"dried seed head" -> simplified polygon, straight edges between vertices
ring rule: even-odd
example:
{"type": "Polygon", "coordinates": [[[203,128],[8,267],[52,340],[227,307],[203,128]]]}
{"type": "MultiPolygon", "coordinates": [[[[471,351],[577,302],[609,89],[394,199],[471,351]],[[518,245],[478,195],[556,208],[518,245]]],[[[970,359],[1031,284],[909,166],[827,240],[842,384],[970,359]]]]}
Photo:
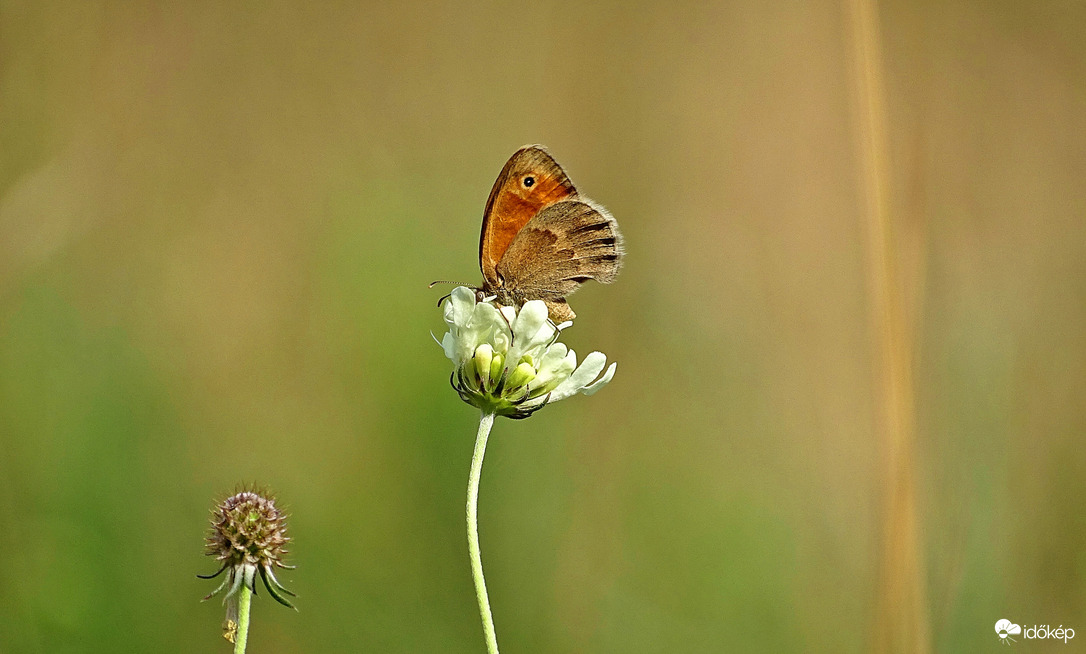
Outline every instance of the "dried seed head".
{"type": "Polygon", "coordinates": [[[288,550],[284,547],[291,539],[286,535],[285,514],[276,507],[274,498],[269,491],[255,489],[243,490],[223,501],[213,509],[211,519],[212,527],[206,538],[206,552],[222,564],[216,573],[201,578],[213,578],[226,571],[226,576],[221,585],[203,600],[209,599],[224,589],[229,589],[223,600],[227,605],[227,627],[231,624],[232,616],[236,613],[237,591],[243,585],[255,594],[255,579],[258,574],[272,597],[285,606],[296,608],[283,595],[296,596],[280,584],[273,573],[275,568],[294,569],[283,562],[288,550]]]}
{"type": "Polygon", "coordinates": [[[285,514],[276,507],[274,498],[265,491],[263,495],[256,491],[242,491],[226,499],[212,511],[212,527],[206,539],[207,553],[228,566],[234,567],[248,564],[261,568],[275,566],[284,568],[283,557],[287,552],[284,546],[290,540],[286,533],[285,514]]]}

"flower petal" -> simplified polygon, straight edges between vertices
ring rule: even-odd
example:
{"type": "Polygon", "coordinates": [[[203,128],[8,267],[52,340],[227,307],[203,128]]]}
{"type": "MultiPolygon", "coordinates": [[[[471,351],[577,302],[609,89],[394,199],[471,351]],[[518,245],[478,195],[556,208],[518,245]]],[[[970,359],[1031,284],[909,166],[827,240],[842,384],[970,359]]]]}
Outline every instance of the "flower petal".
{"type": "Polygon", "coordinates": [[[563,382],[552,392],[551,401],[557,401],[568,397],[582,390],[588,384],[595,380],[606,364],[606,355],[596,351],[587,355],[579,367],[563,382]]]}
{"type": "MultiPolygon", "coordinates": [[[[555,343],[546,349],[538,363],[538,375],[529,386],[532,390],[549,383],[557,376],[561,373],[562,366],[562,362],[568,354],[568,347],[561,343],[555,343]]],[[[572,371],[571,367],[565,374],[572,371]]]]}
{"type": "Polygon", "coordinates": [[[594,382],[584,387],[582,393],[587,396],[592,395],[608,383],[610,382],[614,375],[617,366],[617,362],[612,362],[602,376],[594,382]]]}
{"type": "Polygon", "coordinates": [[[545,304],[540,300],[532,300],[525,303],[517,315],[513,327],[514,332],[519,334],[522,333],[534,335],[546,321],[548,316],[548,310],[545,304]]]}
{"type": "Polygon", "coordinates": [[[466,324],[467,320],[475,306],[475,295],[471,290],[464,287],[457,287],[452,291],[446,304],[444,312],[445,320],[450,326],[454,325],[458,326],[466,324]]]}
{"type": "Polygon", "coordinates": [[[451,330],[443,336],[441,343],[445,356],[459,365],[459,361],[456,355],[457,353],[457,340],[451,330]]]}
{"type": "Polygon", "coordinates": [[[504,343],[508,342],[509,338],[506,334],[508,328],[498,312],[493,306],[485,303],[480,303],[475,306],[467,323],[458,338],[466,352],[467,357],[473,356],[476,348],[483,343],[490,343],[496,351],[504,351],[504,343]]]}
{"type": "Polygon", "coordinates": [[[543,348],[550,343],[554,335],[554,328],[548,320],[548,310],[545,304],[539,300],[533,300],[524,304],[517,315],[516,320],[512,323],[513,339],[509,352],[511,362],[521,360],[525,355],[529,355],[535,360],[541,358],[543,348]]]}

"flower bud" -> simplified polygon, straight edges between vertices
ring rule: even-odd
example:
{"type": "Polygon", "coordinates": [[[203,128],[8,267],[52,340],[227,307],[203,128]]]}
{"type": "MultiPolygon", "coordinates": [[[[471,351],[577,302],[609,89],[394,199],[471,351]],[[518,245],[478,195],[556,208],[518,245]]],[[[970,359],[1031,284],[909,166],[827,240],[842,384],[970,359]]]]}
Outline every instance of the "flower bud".
{"type": "Polygon", "coordinates": [[[536,369],[529,362],[521,362],[513,371],[508,378],[506,387],[509,391],[513,391],[526,385],[536,377],[537,373],[536,369]]]}
{"type": "Polygon", "coordinates": [[[485,389],[490,386],[491,372],[491,366],[494,356],[494,348],[488,343],[482,343],[475,349],[474,360],[475,369],[480,381],[481,387],[485,389]]]}

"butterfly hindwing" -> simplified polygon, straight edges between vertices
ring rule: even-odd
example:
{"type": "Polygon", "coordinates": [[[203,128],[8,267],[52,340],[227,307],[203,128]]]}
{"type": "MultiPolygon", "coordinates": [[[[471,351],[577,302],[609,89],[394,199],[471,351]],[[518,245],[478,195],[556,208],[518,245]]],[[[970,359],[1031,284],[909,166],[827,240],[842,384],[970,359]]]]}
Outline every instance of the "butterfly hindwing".
{"type": "Polygon", "coordinates": [[[523,227],[510,244],[495,270],[502,285],[514,298],[561,300],[590,279],[610,284],[617,275],[623,254],[622,239],[615,220],[604,208],[584,198],[559,201],[543,209],[523,227]]]}

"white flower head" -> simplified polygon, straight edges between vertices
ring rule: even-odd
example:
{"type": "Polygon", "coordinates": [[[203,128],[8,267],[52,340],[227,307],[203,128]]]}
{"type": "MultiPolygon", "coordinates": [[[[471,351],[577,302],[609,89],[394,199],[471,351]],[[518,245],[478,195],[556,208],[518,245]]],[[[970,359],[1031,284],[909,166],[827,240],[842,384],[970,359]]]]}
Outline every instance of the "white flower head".
{"type": "Polygon", "coordinates": [[[578,366],[575,352],[558,342],[561,330],[571,323],[556,326],[548,320],[548,309],[543,301],[529,300],[518,310],[509,306],[498,307],[488,302],[477,302],[475,291],[459,286],[451,294],[443,310],[448,329],[442,340],[443,351],[456,367],[450,382],[464,401],[485,411],[513,418],[524,418],[546,405],[580,393],[591,395],[609,382],[614,375],[616,363],[607,364],[606,355],[592,351],[578,366]]]}

